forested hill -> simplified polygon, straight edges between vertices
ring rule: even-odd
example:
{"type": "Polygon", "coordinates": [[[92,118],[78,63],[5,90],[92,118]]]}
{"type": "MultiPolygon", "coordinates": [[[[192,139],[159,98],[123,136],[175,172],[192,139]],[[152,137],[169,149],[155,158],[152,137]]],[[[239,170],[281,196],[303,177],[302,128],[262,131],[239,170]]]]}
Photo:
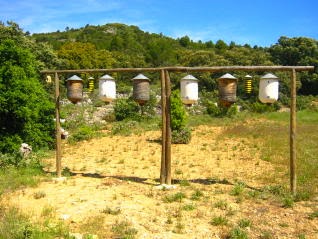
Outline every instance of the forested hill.
{"type": "MultiPolygon", "coordinates": [[[[59,31],[50,33],[33,34],[32,37],[38,43],[49,43],[57,53],[58,58],[64,62],[59,68],[73,69],[88,68],[133,67],[149,67],[177,65],[190,66],[256,65],[311,65],[318,66],[318,40],[304,37],[290,38],[283,36],[279,38],[277,42],[266,48],[257,46],[243,45],[238,45],[233,41],[228,44],[221,39],[215,42],[210,41],[204,42],[194,42],[187,36],[175,39],[160,34],[156,34],[142,31],[138,27],[115,23],[99,26],[95,26],[87,25],[79,29],[71,29],[67,28],[62,32],[59,31]]],[[[314,73],[312,74],[304,74],[300,77],[303,84],[301,91],[305,94],[317,94],[318,90],[318,75],[314,73]]]]}

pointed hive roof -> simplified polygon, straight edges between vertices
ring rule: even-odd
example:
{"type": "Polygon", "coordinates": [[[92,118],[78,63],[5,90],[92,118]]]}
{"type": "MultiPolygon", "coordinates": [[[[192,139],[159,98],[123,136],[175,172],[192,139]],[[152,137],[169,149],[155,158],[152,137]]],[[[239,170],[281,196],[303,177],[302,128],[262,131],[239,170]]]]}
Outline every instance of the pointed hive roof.
{"type": "Polygon", "coordinates": [[[271,73],[269,73],[265,74],[265,75],[260,78],[262,79],[280,79],[278,77],[271,73]]]}
{"type": "Polygon", "coordinates": [[[192,75],[188,75],[184,77],[180,80],[192,80],[197,81],[199,80],[192,75]]]}
{"type": "Polygon", "coordinates": [[[232,75],[228,73],[227,73],[222,76],[217,79],[238,79],[232,75]]]}

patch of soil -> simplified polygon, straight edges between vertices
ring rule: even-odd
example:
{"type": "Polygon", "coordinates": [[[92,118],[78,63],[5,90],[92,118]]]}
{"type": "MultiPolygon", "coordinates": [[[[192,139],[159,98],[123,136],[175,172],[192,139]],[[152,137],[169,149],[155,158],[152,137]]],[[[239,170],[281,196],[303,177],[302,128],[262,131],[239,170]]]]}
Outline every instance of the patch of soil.
{"type": "MultiPolygon", "coordinates": [[[[159,190],[154,187],[158,184],[160,169],[161,145],[158,141],[161,133],[157,131],[130,136],[108,136],[72,145],[63,144],[62,165],[70,170],[72,175],[64,182],[45,181],[35,188],[29,188],[8,194],[5,200],[36,217],[40,216],[43,208],[50,206],[55,208],[56,216],[64,219],[74,233],[84,233],[83,224],[91,218],[102,218],[100,231],[96,233],[102,238],[113,238],[111,228],[122,221],[129,222],[138,232],[135,238],[227,238],[231,229],[236,227],[243,218],[251,223],[244,229],[251,238],[298,238],[301,234],[313,239],[318,238],[318,227],[317,218],[310,220],[307,215],[318,209],[317,202],[296,202],[293,208],[283,208],[281,202],[267,198],[247,196],[258,193],[258,189],[265,186],[264,176],[277,174],[276,178],[287,178],[283,183],[288,183],[287,171],[276,173],[273,165],[260,159],[258,152],[246,139],[225,139],[220,136],[225,128],[220,127],[200,126],[193,131],[191,143],[187,145],[172,145],[172,176],[175,182],[183,181],[174,190],[159,190]],[[218,216],[226,217],[228,221],[226,225],[213,226],[211,220],[218,216]],[[245,183],[244,194],[233,195],[233,190],[240,181],[245,183]],[[181,191],[185,198],[168,203],[166,199],[168,195],[174,195],[181,191]],[[44,197],[37,199],[33,196],[38,192],[44,192],[44,197]],[[119,212],[115,215],[109,213],[109,209],[119,212]]],[[[46,171],[54,171],[55,158],[46,159],[46,171]]]]}

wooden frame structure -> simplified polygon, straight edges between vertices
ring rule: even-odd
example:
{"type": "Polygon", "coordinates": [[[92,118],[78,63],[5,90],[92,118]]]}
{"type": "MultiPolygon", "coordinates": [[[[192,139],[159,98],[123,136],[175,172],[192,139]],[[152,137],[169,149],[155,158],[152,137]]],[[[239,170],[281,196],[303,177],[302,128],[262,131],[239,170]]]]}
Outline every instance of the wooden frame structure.
{"type": "Polygon", "coordinates": [[[57,177],[61,177],[61,173],[62,169],[61,164],[61,138],[60,115],[60,103],[59,74],[72,73],[99,73],[122,72],[160,72],[161,84],[162,120],[162,148],[161,159],[160,184],[171,184],[171,126],[170,121],[171,117],[170,110],[171,83],[170,81],[169,72],[209,72],[244,71],[286,71],[291,73],[291,87],[290,118],[290,191],[294,196],[296,193],[296,95],[296,86],[297,72],[302,71],[309,71],[314,70],[314,66],[225,66],[203,67],[185,67],[180,66],[176,67],[139,68],[125,68],[103,69],[89,69],[67,70],[45,70],[40,72],[43,74],[55,74],[55,83],[56,133],[56,167],[57,177]]]}

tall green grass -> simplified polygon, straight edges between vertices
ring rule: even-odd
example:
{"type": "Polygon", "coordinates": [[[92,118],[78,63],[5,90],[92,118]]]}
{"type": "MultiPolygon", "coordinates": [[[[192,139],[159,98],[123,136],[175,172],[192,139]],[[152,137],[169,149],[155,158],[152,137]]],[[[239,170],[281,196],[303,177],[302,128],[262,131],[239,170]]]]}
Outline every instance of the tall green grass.
{"type": "Polygon", "coordinates": [[[35,224],[31,222],[30,218],[17,209],[12,207],[6,208],[0,205],[0,238],[3,239],[52,239],[59,238],[70,239],[75,238],[70,235],[68,228],[60,222],[55,222],[49,217],[45,218],[44,223],[39,222],[35,224]]]}
{"type": "MultiPolygon", "coordinates": [[[[256,146],[260,151],[262,159],[270,162],[277,166],[276,169],[279,170],[284,169],[286,178],[276,178],[276,181],[281,180],[286,183],[288,180],[290,154],[289,149],[289,113],[268,113],[256,117],[262,120],[252,121],[248,124],[238,124],[230,125],[221,137],[248,138],[252,143],[251,147],[256,146]]],[[[318,112],[304,111],[297,112],[297,134],[296,138],[297,150],[297,176],[298,190],[299,194],[305,195],[306,198],[318,193],[317,184],[318,186],[318,132],[318,112]]],[[[280,173],[275,176],[279,177],[280,173]]]]}

